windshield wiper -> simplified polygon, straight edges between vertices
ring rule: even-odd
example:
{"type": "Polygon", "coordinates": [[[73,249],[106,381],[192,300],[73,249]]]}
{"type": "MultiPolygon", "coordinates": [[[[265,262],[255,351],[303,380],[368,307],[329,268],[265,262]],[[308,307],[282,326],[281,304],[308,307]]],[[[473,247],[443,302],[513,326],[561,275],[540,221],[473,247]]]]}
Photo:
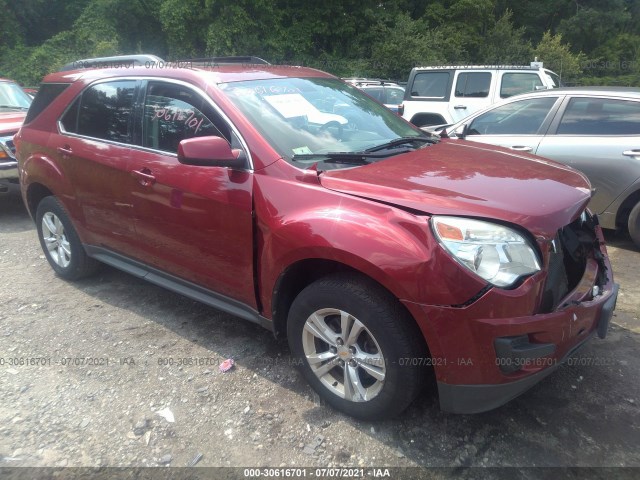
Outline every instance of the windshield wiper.
{"type": "MultiPolygon", "coordinates": [[[[292,161],[317,160],[327,163],[362,165],[369,164],[372,160],[386,158],[391,155],[387,153],[378,154],[365,151],[363,152],[331,152],[323,153],[301,154],[296,154],[292,157],[292,161]]],[[[400,153],[402,152],[394,152],[394,154],[400,153]]]]}
{"type": "Polygon", "coordinates": [[[406,137],[401,137],[379,145],[364,150],[364,152],[373,152],[386,149],[391,148],[413,142],[417,141],[432,144],[438,143],[439,140],[437,138],[428,136],[408,136],[406,137]]]}

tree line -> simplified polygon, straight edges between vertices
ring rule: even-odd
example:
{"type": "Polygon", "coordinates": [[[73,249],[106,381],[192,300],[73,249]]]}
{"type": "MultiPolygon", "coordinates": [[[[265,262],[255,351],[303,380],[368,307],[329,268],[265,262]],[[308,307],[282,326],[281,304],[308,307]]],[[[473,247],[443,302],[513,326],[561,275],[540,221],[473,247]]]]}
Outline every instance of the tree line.
{"type": "Polygon", "coordinates": [[[74,60],[93,57],[137,53],[150,53],[171,61],[212,56],[249,55],[261,57],[270,62],[311,66],[342,76],[365,76],[406,80],[412,66],[451,64],[509,64],[526,65],[536,57],[570,84],[639,86],[640,0],[327,0],[320,2],[297,0],[0,0],[4,18],[0,28],[0,76],[12,78],[26,85],[35,85],[47,74],[74,60]]]}

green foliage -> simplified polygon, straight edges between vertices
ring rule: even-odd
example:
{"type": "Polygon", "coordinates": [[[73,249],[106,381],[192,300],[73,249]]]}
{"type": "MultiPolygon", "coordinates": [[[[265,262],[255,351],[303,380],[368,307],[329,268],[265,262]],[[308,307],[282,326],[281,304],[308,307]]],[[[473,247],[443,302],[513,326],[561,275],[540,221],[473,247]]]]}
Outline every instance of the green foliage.
{"type": "Polygon", "coordinates": [[[313,66],[341,76],[370,76],[406,79],[411,68],[416,65],[473,63],[526,65],[536,56],[569,82],[601,82],[639,85],[640,23],[640,0],[518,0],[327,0],[323,2],[309,2],[305,0],[20,0],[0,0],[3,20],[0,32],[0,74],[28,84],[36,84],[46,74],[73,60],[114,54],[151,53],[169,60],[208,56],[253,55],[275,62],[313,66]]]}
{"type": "Polygon", "coordinates": [[[525,30],[523,27],[515,28],[512,22],[513,11],[507,10],[495,23],[487,32],[479,49],[479,56],[482,60],[482,63],[495,65],[502,64],[527,64],[532,58],[532,50],[531,43],[524,38],[525,30]]]}
{"type": "Polygon", "coordinates": [[[549,32],[545,32],[541,40],[533,51],[538,60],[544,62],[545,67],[554,71],[560,75],[563,81],[576,81],[582,72],[582,65],[585,59],[583,54],[572,54],[568,45],[563,43],[561,34],[553,35],[549,32]]]}

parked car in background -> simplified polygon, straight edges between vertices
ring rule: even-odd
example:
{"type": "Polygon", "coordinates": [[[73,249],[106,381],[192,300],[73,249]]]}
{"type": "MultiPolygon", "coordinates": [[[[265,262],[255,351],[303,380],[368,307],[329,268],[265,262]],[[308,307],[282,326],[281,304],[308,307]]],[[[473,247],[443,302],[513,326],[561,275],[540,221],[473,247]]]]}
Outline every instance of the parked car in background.
{"type": "Polygon", "coordinates": [[[396,114],[399,114],[399,109],[405,94],[405,88],[397,83],[385,80],[370,79],[362,78],[348,78],[342,79],[360,89],[384,105],[396,114]]]}
{"type": "Polygon", "coordinates": [[[24,92],[32,98],[34,98],[38,90],[38,87],[22,87],[24,92]]]}
{"type": "Polygon", "coordinates": [[[558,75],[542,66],[540,62],[532,62],[532,66],[437,66],[413,68],[410,74],[400,112],[404,118],[419,127],[436,125],[451,124],[477,111],[511,96],[522,93],[559,87],[560,79],[558,75]]]}
{"type": "Polygon", "coordinates": [[[17,162],[15,155],[15,149],[13,141],[13,137],[22,124],[32,100],[17,83],[7,79],[0,78],[0,192],[4,192],[8,190],[7,182],[16,183],[18,179],[17,162]]]}
{"type": "Polygon", "coordinates": [[[607,229],[627,228],[635,244],[640,248],[640,89],[634,88],[599,87],[555,89],[517,96],[478,112],[447,128],[445,133],[451,137],[502,146],[520,152],[533,153],[568,165],[584,172],[590,180],[594,188],[594,194],[589,206],[592,211],[598,214],[600,224],[607,229]]]}
{"type": "Polygon", "coordinates": [[[240,64],[206,69],[91,69],[47,75],[16,138],[23,200],[34,220],[45,257],[58,276],[71,280],[92,274],[99,261],[263,326],[288,339],[294,362],[314,389],[333,407],[355,416],[375,420],[402,412],[434,374],[443,410],[469,414],[495,408],[535,385],[595,334],[605,337],[618,295],[600,228],[586,209],[591,193],[587,178],[575,170],[537,157],[426,135],[351,85],[315,69],[240,64]]]}

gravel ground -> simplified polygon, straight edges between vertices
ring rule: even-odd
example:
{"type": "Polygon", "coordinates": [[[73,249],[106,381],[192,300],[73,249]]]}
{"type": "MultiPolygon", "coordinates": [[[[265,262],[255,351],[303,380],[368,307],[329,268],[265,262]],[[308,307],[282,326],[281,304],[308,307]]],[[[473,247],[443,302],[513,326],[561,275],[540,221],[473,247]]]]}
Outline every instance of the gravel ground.
{"type": "MultiPolygon", "coordinates": [[[[360,422],[345,416],[324,405],[292,366],[286,345],[275,341],[268,331],[105,266],[96,277],[71,284],[55,277],[42,254],[33,225],[16,191],[0,196],[0,467],[116,467],[185,466],[200,455],[197,466],[269,467],[455,467],[450,470],[429,470],[434,478],[472,471],[472,478],[501,474],[501,469],[463,469],[459,467],[570,467],[640,467],[640,281],[637,272],[640,255],[626,236],[608,235],[610,253],[621,291],[611,331],[605,340],[593,339],[575,358],[521,397],[492,412],[469,416],[441,413],[433,390],[425,393],[397,420],[381,422],[360,422]],[[227,358],[235,359],[235,368],[222,374],[217,366],[227,358]]],[[[528,470],[528,478],[535,478],[537,470],[528,470]]]]}

